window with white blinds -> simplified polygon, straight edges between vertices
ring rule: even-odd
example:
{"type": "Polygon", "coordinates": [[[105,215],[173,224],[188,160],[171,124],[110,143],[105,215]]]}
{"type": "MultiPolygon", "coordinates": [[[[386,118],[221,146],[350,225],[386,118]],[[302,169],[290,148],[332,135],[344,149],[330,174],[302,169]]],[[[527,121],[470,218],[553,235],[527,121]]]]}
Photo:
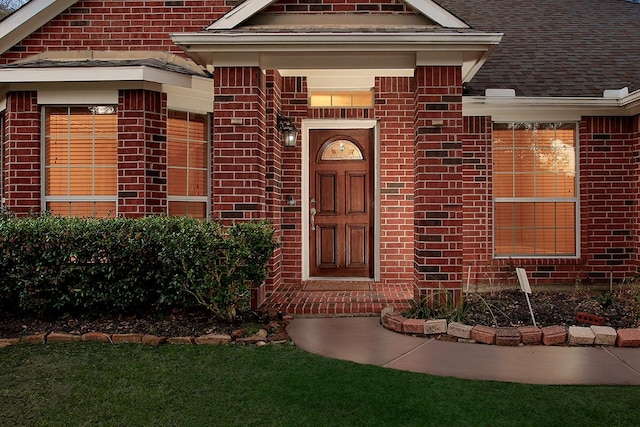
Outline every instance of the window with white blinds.
{"type": "Polygon", "coordinates": [[[577,224],[578,212],[576,151],[576,123],[495,123],[493,127],[493,155],[494,251],[496,257],[558,257],[577,256],[577,224]]]}
{"type": "Polygon", "coordinates": [[[209,136],[207,115],[185,112],[169,111],[167,129],[168,139],[168,215],[187,216],[198,218],[207,218],[209,172],[208,163],[208,146],[209,136]]]}
{"type": "Polygon", "coordinates": [[[117,108],[110,106],[77,107],[46,107],[44,117],[45,122],[44,143],[44,193],[45,209],[51,213],[66,216],[81,216],[102,217],[115,216],[117,212],[117,108]]]}

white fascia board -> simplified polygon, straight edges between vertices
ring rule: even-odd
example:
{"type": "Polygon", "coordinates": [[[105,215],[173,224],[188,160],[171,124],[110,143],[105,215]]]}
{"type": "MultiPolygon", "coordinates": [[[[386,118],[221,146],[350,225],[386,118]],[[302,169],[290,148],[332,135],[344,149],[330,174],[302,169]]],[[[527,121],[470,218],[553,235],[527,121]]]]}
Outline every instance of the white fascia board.
{"type": "Polygon", "coordinates": [[[387,51],[400,49],[404,51],[415,50],[436,50],[440,49],[468,50],[471,46],[475,50],[484,45],[483,50],[487,50],[490,46],[498,44],[502,37],[502,33],[416,33],[408,32],[386,33],[371,33],[359,32],[343,33],[329,32],[307,33],[255,33],[179,33],[171,34],[172,41],[180,46],[187,52],[260,52],[264,51],[281,52],[353,51],[355,49],[363,49],[367,52],[387,51]]]}
{"type": "Polygon", "coordinates": [[[462,110],[463,116],[491,116],[493,121],[578,121],[584,116],[600,116],[604,115],[625,116],[633,115],[630,111],[622,107],[619,99],[593,98],[549,97],[472,97],[464,96],[462,110]]]}
{"type": "Polygon", "coordinates": [[[623,107],[629,111],[633,115],[640,114],[640,89],[624,97],[620,100],[623,107]]]}
{"type": "Polygon", "coordinates": [[[11,48],[55,17],[74,4],[78,0],[33,0],[28,2],[0,23],[0,54],[5,52],[11,48]]]}
{"type": "Polygon", "coordinates": [[[270,5],[276,1],[274,0],[246,0],[209,26],[207,30],[228,30],[232,29],[270,5]]]}
{"type": "MultiPolygon", "coordinates": [[[[235,28],[243,22],[261,11],[275,2],[275,0],[246,0],[246,1],[230,11],[207,28],[209,30],[229,30],[235,28]]],[[[431,0],[404,0],[409,6],[443,27],[448,28],[469,28],[468,25],[431,0]]]]}
{"type": "Polygon", "coordinates": [[[0,69],[0,83],[40,83],[63,82],[102,82],[125,81],[142,81],[191,88],[193,79],[199,77],[181,74],[145,66],[136,66],[132,67],[61,67],[39,68],[14,68],[0,69]]]}
{"type": "Polygon", "coordinates": [[[407,4],[427,17],[445,28],[469,28],[468,25],[434,2],[430,0],[404,0],[407,4]]]}

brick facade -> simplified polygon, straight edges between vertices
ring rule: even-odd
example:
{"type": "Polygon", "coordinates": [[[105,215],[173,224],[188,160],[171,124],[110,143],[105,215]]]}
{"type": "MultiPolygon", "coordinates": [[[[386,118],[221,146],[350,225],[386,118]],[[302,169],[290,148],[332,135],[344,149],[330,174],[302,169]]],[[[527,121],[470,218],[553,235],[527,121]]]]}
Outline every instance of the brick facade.
{"type": "Polygon", "coordinates": [[[166,122],[167,116],[166,95],[146,90],[122,90],[119,95],[118,116],[118,214],[131,217],[167,214],[167,173],[166,122]]]}
{"type": "Polygon", "coordinates": [[[462,131],[462,92],[461,69],[457,67],[417,67],[415,74],[415,130],[414,209],[415,227],[414,242],[415,264],[415,282],[418,293],[434,292],[441,288],[459,289],[462,278],[462,144],[460,138],[462,131]]]}
{"type": "MultiPolygon", "coordinates": [[[[462,71],[460,66],[417,66],[413,77],[375,77],[375,104],[368,108],[309,108],[307,78],[281,75],[275,70],[239,66],[214,69],[211,166],[211,217],[227,224],[252,219],[270,219],[282,244],[273,257],[268,287],[301,286],[304,261],[301,256],[307,237],[303,235],[303,158],[302,135],[295,147],[283,147],[280,134],[275,130],[278,113],[292,118],[299,129],[304,120],[368,120],[378,122],[378,195],[380,226],[376,231],[380,244],[377,262],[381,284],[415,283],[417,298],[443,288],[457,290],[466,285],[498,286],[514,281],[513,266],[526,266],[532,285],[544,285],[607,282],[612,274],[616,282],[640,273],[640,220],[638,212],[640,169],[640,117],[585,117],[579,122],[580,259],[497,259],[493,258],[492,117],[464,117],[462,71]]],[[[185,56],[171,41],[171,33],[201,31],[239,2],[165,1],[80,1],[0,56],[1,65],[47,51],[95,50],[168,52],[185,56]]],[[[118,213],[137,217],[167,212],[167,96],[158,85],[118,91],[118,213]]],[[[35,90],[13,91],[6,93],[5,192],[7,207],[18,214],[41,211],[41,110],[35,90]]],[[[414,13],[402,1],[360,2],[310,2],[302,0],[274,3],[263,13],[414,13]]]]}
{"type": "Polygon", "coordinates": [[[6,207],[17,214],[27,214],[31,212],[39,212],[41,203],[41,170],[40,166],[41,150],[41,138],[40,129],[41,115],[36,92],[9,92],[7,96],[7,105],[5,113],[5,191],[6,207]]]}

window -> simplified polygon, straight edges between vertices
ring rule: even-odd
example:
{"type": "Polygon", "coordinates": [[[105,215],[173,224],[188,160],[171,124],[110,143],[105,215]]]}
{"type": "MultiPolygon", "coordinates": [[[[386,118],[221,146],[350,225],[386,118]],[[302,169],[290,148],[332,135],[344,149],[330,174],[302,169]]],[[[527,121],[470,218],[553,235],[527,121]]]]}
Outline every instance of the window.
{"type": "Polygon", "coordinates": [[[310,107],[373,107],[373,90],[367,90],[365,91],[315,91],[310,93],[310,107]]]}
{"type": "Polygon", "coordinates": [[[44,162],[44,194],[45,210],[55,214],[66,216],[87,216],[100,217],[115,216],[117,207],[117,116],[115,106],[95,106],[93,107],[45,107],[44,162]]]}
{"type": "Polygon", "coordinates": [[[577,256],[577,211],[578,201],[576,191],[576,125],[563,123],[495,123],[493,130],[493,187],[494,209],[494,252],[496,257],[558,257],[577,256]]]}
{"type": "Polygon", "coordinates": [[[206,115],[185,112],[169,111],[167,131],[168,135],[168,215],[187,216],[198,218],[207,218],[208,186],[208,119],[206,115]]]}

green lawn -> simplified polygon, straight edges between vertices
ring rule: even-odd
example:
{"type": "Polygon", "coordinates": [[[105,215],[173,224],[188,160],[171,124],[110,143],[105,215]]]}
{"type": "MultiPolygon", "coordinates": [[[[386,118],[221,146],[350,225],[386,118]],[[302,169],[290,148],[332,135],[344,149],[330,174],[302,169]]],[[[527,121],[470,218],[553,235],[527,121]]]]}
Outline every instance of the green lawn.
{"type": "Polygon", "coordinates": [[[156,348],[132,344],[114,345],[82,343],[41,346],[21,345],[0,350],[0,426],[226,426],[311,426],[334,425],[356,426],[497,425],[561,425],[590,426],[638,425],[640,421],[640,387],[584,386],[539,386],[451,379],[386,369],[327,359],[306,353],[292,346],[163,346],[156,348]]]}

